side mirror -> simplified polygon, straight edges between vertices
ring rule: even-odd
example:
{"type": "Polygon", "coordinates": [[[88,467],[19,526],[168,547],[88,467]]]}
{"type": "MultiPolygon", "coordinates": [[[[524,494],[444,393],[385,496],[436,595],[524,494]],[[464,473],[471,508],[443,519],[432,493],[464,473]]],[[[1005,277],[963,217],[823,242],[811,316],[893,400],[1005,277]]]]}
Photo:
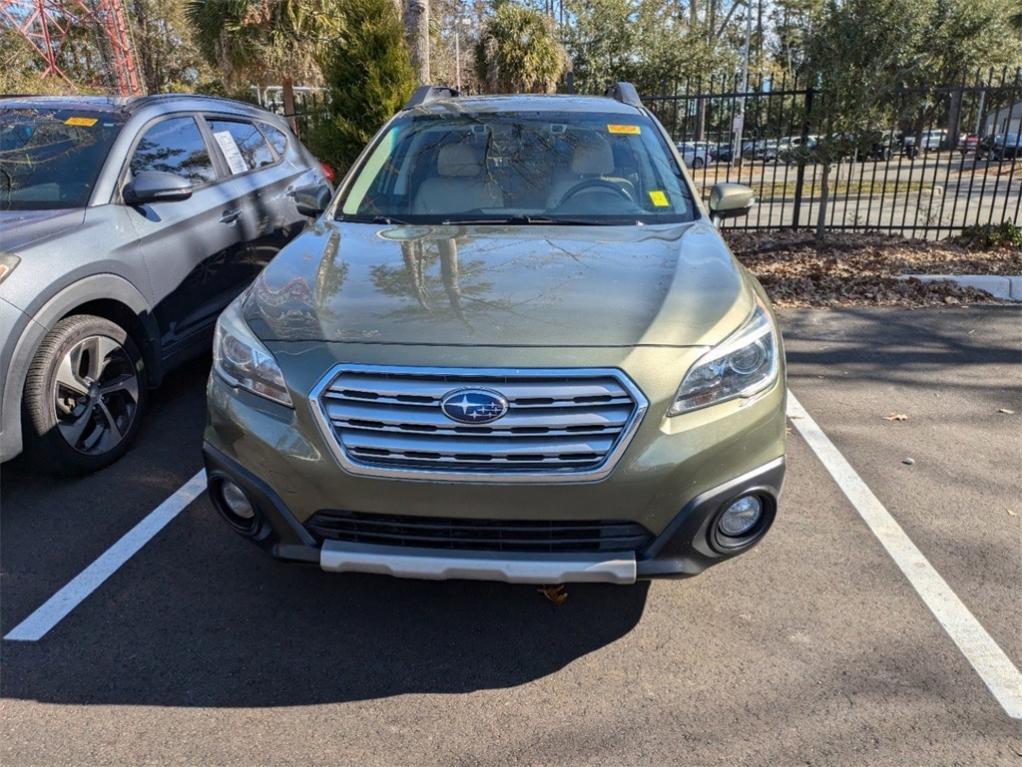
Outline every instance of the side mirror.
{"type": "Polygon", "coordinates": [[[158,171],[144,171],[137,174],[130,183],[123,188],[122,195],[125,203],[134,206],[155,202],[174,202],[188,199],[192,194],[192,186],[190,181],[173,173],[158,171]]]}
{"type": "Polygon", "coordinates": [[[754,192],[750,187],[735,183],[719,183],[714,185],[711,191],[709,206],[712,220],[716,223],[723,219],[737,217],[746,215],[755,203],[754,192]]]}
{"type": "Polygon", "coordinates": [[[292,193],[298,212],[302,215],[315,218],[324,212],[329,205],[332,197],[332,191],[325,184],[297,189],[292,193]]]}

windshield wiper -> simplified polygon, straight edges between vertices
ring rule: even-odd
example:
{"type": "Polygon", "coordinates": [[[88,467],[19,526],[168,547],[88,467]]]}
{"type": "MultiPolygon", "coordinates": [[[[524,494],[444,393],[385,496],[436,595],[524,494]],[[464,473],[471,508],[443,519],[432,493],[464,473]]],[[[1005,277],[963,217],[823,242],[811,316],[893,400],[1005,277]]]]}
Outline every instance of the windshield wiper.
{"type": "Polygon", "coordinates": [[[390,216],[380,215],[376,215],[371,218],[371,223],[375,224],[394,225],[402,225],[407,226],[412,225],[411,222],[390,216]]]}
{"type": "Polygon", "coordinates": [[[386,225],[393,225],[410,226],[417,225],[403,219],[383,215],[363,216],[339,214],[335,220],[340,222],[363,223],[368,223],[386,225]]]}
{"type": "Polygon", "coordinates": [[[510,224],[539,225],[599,226],[613,225],[613,223],[596,220],[544,216],[520,215],[518,216],[464,219],[456,218],[447,219],[441,222],[445,225],[510,224]]]}

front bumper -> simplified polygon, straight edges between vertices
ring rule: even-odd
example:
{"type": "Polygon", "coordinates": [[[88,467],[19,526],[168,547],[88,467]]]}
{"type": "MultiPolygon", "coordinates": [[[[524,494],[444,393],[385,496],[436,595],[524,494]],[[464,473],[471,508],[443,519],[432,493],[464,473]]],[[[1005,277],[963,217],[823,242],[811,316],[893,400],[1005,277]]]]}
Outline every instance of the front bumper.
{"type": "Polygon", "coordinates": [[[664,417],[678,385],[678,371],[688,370],[701,353],[700,348],[550,348],[508,349],[402,347],[402,363],[411,366],[545,368],[615,368],[626,372],[649,402],[647,411],[612,473],[598,481],[508,483],[399,479],[358,476],[340,465],[317,422],[309,397],[325,371],[339,363],[390,364],[396,351],[388,346],[303,343],[276,343],[271,351],[284,371],[295,405],[293,410],[231,387],[214,374],[210,377],[205,451],[211,484],[228,477],[248,492],[261,515],[258,528],[243,531],[281,559],[302,561],[345,571],[383,572],[420,577],[476,577],[549,582],[592,579],[598,571],[602,580],[619,583],[649,577],[692,575],[747,550],[763,536],[735,548],[715,547],[708,532],[724,505],[750,491],[764,499],[765,517],[760,533],[765,533],[773,518],[784,472],[785,390],[783,368],[776,384],[750,401],[733,400],[672,418],[664,417]],[[536,522],[570,525],[601,521],[639,525],[649,534],[627,554],[600,550],[584,564],[550,553],[525,557],[528,573],[517,557],[504,556],[495,568],[489,555],[471,561],[445,556],[454,548],[405,550],[419,558],[395,563],[391,552],[367,551],[336,542],[325,545],[314,522],[317,514],[336,511],[374,517],[394,515],[432,522],[446,519],[459,526],[481,520],[510,524],[536,522]]]}
{"type": "Polygon", "coordinates": [[[635,553],[600,554],[565,554],[551,555],[418,549],[397,546],[375,545],[333,541],[325,541],[321,548],[320,565],[324,570],[334,572],[359,572],[389,575],[399,577],[435,580],[459,579],[500,581],[512,583],[545,584],[576,582],[594,582],[628,584],[635,582],[637,573],[635,553]]]}
{"type": "Polygon", "coordinates": [[[258,510],[257,523],[244,533],[281,560],[317,564],[326,571],[371,573],[432,580],[463,579],[543,584],[581,582],[627,584],[646,578],[693,576],[714,564],[736,556],[758,543],[770,528],[775,514],[785,469],[783,457],[692,498],[654,540],[641,551],[547,555],[543,554],[453,551],[372,545],[317,539],[293,515],[272,489],[253,474],[206,442],[203,450],[212,501],[223,514],[218,485],[228,479],[242,488],[258,510]],[[754,539],[742,547],[727,551],[713,546],[710,533],[719,513],[732,499],[754,492],[765,500],[766,511],[763,524],[754,539]]]}

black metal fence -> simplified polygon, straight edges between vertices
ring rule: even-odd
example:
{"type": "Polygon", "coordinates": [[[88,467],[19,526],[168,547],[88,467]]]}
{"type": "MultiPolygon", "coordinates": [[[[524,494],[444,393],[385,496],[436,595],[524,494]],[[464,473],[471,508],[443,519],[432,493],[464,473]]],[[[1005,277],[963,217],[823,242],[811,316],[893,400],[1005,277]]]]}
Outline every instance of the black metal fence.
{"type": "Polygon", "coordinates": [[[739,182],[753,187],[759,203],[748,217],[727,222],[728,226],[751,229],[815,228],[823,210],[823,223],[827,229],[888,232],[935,239],[955,234],[967,226],[1022,221],[1022,108],[1022,71],[979,72],[956,84],[902,89],[889,106],[887,124],[877,125],[860,135],[822,136],[827,108],[825,91],[785,81],[758,80],[743,89],[737,77],[716,81],[675,83],[658,95],[643,95],[643,100],[672,134],[705,197],[716,182],[739,182]],[[824,189],[824,159],[828,160],[827,205],[821,205],[824,189]]]}
{"type": "Polygon", "coordinates": [[[306,137],[316,124],[328,116],[329,96],[325,88],[295,87],[294,100],[294,111],[287,111],[282,88],[275,86],[260,89],[253,85],[249,96],[250,100],[268,110],[287,118],[299,137],[306,137]]]}

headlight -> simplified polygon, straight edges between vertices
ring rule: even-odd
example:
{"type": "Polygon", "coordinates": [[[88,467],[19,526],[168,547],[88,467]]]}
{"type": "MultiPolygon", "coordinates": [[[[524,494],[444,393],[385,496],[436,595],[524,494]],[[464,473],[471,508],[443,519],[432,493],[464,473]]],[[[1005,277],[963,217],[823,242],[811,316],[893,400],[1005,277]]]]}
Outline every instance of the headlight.
{"type": "Polygon", "coordinates": [[[0,253],[0,282],[2,282],[14,269],[20,261],[19,257],[12,254],[4,253],[0,253]]]}
{"type": "Polygon", "coordinates": [[[765,306],[757,300],[757,306],[752,316],[740,329],[718,346],[712,349],[699,359],[687,373],[668,413],[672,416],[738,397],[749,397],[769,387],[777,378],[779,367],[779,347],[776,330],[765,306]]]}
{"type": "Polygon", "coordinates": [[[241,308],[244,301],[244,295],[230,304],[217,321],[214,340],[214,371],[231,386],[239,387],[289,407],[293,407],[281,370],[270,353],[254,335],[243,320],[241,308]]]}

